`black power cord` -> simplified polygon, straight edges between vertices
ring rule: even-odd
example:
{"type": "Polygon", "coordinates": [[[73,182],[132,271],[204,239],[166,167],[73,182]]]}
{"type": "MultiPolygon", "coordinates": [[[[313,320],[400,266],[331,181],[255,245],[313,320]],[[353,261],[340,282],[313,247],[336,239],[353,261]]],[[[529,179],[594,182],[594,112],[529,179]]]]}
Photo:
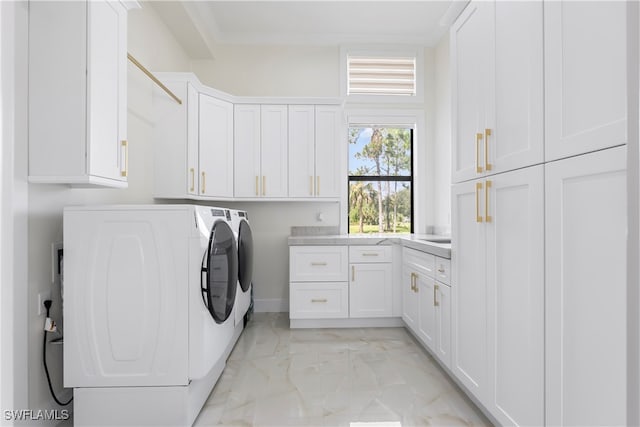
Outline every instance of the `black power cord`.
{"type": "MultiPolygon", "coordinates": [[[[57,397],[53,389],[47,365],[46,357],[47,337],[47,332],[45,329],[44,333],[43,348],[43,360],[44,368],[47,379],[50,392],[53,398],[58,405],[62,406],[66,406],[70,404],[73,400],[73,396],[65,403],[61,402],[57,397]]],[[[49,318],[50,309],[52,304],[52,300],[45,300],[44,305],[46,309],[46,317],[49,318]]]]}

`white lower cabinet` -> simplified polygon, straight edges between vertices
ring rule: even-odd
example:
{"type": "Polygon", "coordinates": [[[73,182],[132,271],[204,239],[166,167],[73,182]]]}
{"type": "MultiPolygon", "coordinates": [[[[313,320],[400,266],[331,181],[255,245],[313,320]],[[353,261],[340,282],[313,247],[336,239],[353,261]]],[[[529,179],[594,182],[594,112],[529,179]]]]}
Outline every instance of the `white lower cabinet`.
{"type": "Polygon", "coordinates": [[[351,274],[349,285],[349,317],[356,318],[388,317],[392,315],[393,306],[392,291],[392,263],[391,246],[349,246],[349,255],[351,274]]]}
{"type": "Polygon", "coordinates": [[[300,282],[291,284],[290,295],[290,318],[295,319],[347,318],[349,314],[349,290],[346,282],[311,282],[307,283],[300,282]]]}
{"type": "Polygon", "coordinates": [[[494,176],[489,179],[458,184],[453,186],[452,259],[452,358],[451,369],[455,376],[482,404],[499,423],[506,425],[544,425],[544,188],[543,166],[537,166],[494,176]]]}
{"type": "Polygon", "coordinates": [[[627,231],[626,166],[626,147],[617,147],[552,163],[545,165],[546,277],[545,347],[546,377],[546,425],[627,425],[626,382],[627,377],[626,318],[626,235],[627,231]]]}
{"type": "Polygon", "coordinates": [[[451,328],[451,312],[450,289],[448,277],[449,273],[449,261],[414,249],[403,248],[403,319],[407,325],[432,353],[436,357],[446,366],[450,366],[451,328]]]}

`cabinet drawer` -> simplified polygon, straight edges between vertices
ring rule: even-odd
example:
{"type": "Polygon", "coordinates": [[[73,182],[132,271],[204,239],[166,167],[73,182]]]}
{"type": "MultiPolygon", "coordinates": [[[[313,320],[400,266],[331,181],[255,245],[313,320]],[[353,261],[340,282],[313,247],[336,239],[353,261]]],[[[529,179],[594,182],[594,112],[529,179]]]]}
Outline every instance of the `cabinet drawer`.
{"type": "Polygon", "coordinates": [[[332,318],[348,318],[349,297],[348,296],[348,282],[330,282],[300,283],[290,283],[290,319],[309,319],[332,318]]]}
{"type": "Polygon", "coordinates": [[[348,281],[348,252],[346,246],[292,246],[290,249],[290,282],[315,282],[348,281]]]}
{"type": "Polygon", "coordinates": [[[423,270],[426,275],[430,277],[435,277],[435,268],[436,258],[434,255],[425,253],[420,251],[409,248],[403,248],[403,263],[404,265],[416,268],[423,270]]]}
{"type": "Polygon", "coordinates": [[[444,284],[450,285],[450,260],[438,257],[435,257],[435,276],[436,280],[444,284]]]}
{"type": "Polygon", "coordinates": [[[392,262],[392,255],[391,246],[372,246],[349,246],[349,263],[375,263],[392,262]]]}

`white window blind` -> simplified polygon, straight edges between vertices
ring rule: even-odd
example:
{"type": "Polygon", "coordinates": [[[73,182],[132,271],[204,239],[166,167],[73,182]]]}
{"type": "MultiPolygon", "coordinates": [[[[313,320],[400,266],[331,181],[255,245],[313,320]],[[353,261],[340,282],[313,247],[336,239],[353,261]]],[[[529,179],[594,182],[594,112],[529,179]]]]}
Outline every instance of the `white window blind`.
{"type": "Polygon", "coordinates": [[[357,56],[348,55],[347,60],[348,82],[348,95],[393,95],[416,96],[416,57],[410,57],[357,56]]]}

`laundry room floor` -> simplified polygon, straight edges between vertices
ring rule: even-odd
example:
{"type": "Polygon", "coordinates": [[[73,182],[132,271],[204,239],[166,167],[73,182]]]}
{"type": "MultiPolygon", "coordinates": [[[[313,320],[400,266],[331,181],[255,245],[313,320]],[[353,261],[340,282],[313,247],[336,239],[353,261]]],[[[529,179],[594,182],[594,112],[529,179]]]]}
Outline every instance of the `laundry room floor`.
{"type": "Polygon", "coordinates": [[[482,426],[491,424],[438,367],[436,363],[403,328],[305,329],[289,329],[288,313],[256,313],[237,343],[227,362],[227,366],[196,421],[194,426],[372,426],[482,426]]]}

